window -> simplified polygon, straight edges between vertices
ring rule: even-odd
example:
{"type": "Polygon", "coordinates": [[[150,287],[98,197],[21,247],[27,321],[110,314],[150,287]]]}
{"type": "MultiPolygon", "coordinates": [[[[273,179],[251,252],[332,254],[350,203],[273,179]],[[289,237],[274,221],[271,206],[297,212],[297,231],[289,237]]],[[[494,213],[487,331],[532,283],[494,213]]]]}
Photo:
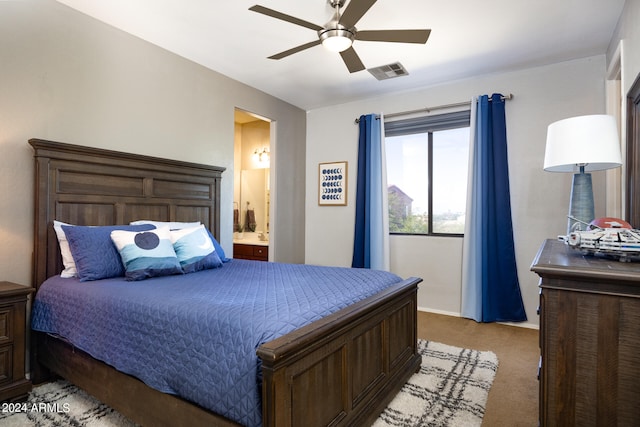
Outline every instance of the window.
{"type": "Polygon", "coordinates": [[[467,186],[469,143],[469,129],[470,111],[462,111],[425,117],[385,122],[389,216],[390,234],[450,235],[461,236],[464,232],[467,186]]]}

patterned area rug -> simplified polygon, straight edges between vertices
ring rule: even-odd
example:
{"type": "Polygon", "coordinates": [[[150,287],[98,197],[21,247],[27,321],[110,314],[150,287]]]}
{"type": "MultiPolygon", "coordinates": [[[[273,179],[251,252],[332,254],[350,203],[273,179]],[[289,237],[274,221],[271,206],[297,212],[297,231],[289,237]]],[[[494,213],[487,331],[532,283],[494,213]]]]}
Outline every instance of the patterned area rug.
{"type": "Polygon", "coordinates": [[[494,353],[459,348],[435,342],[419,340],[418,344],[422,359],[420,371],[413,375],[380,416],[372,427],[395,426],[464,427],[481,426],[489,390],[493,382],[498,366],[498,360],[494,353]]]}
{"type": "MultiPolygon", "coordinates": [[[[376,421],[373,427],[397,426],[464,427],[481,426],[487,397],[498,367],[498,360],[494,353],[458,348],[434,342],[419,340],[418,344],[422,359],[421,371],[414,374],[376,421]]],[[[35,387],[26,402],[16,404],[0,403],[0,427],[82,427],[132,427],[136,425],[118,413],[65,381],[58,381],[35,387]]]]}
{"type": "Polygon", "coordinates": [[[54,382],[35,387],[30,394],[26,402],[12,404],[8,403],[0,404],[2,410],[0,414],[0,426],[5,427],[131,427],[136,425],[114,410],[98,401],[83,391],[63,380],[54,382]]]}

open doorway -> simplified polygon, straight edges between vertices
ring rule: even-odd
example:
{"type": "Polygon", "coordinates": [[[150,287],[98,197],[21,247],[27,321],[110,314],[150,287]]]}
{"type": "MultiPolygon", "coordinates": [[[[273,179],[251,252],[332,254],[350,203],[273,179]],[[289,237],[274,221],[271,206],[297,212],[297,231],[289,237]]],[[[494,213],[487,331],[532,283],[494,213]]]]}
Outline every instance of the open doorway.
{"type": "Polygon", "coordinates": [[[626,205],[626,213],[625,217],[630,224],[636,228],[640,228],[640,191],[638,191],[640,178],[640,74],[638,74],[627,95],[626,140],[627,145],[626,150],[626,160],[627,164],[626,177],[627,190],[626,205]]]}
{"type": "MultiPolygon", "coordinates": [[[[609,64],[607,72],[606,89],[606,113],[615,117],[618,127],[618,133],[621,137],[621,152],[624,153],[625,142],[623,133],[624,129],[624,115],[622,87],[622,54],[623,47],[621,42],[618,46],[609,64]]],[[[624,208],[624,199],[625,191],[629,190],[623,186],[623,178],[625,171],[625,166],[623,161],[623,166],[619,168],[610,169],[606,171],[606,206],[605,217],[623,218],[624,208]]]]}
{"type": "Polygon", "coordinates": [[[270,248],[272,240],[271,219],[273,214],[271,199],[272,188],[271,177],[272,161],[271,138],[271,120],[241,109],[236,109],[234,116],[234,210],[233,218],[234,258],[254,259],[266,261],[270,259],[270,248]]]}

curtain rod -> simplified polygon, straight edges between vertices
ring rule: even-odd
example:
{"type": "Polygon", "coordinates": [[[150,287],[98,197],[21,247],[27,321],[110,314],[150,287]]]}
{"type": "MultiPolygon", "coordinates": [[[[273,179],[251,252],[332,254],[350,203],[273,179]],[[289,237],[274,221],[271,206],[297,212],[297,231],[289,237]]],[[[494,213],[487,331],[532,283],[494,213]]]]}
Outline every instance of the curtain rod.
{"type": "MultiPolygon", "coordinates": [[[[386,113],[385,118],[398,117],[398,116],[409,115],[419,113],[429,113],[436,110],[446,109],[465,106],[470,105],[472,101],[467,101],[463,102],[453,103],[443,105],[413,110],[395,113],[387,114],[386,113]]],[[[501,97],[502,100],[509,100],[513,99],[514,95],[513,94],[509,94],[501,97]]],[[[359,124],[359,118],[356,118],[354,123],[359,124]]],[[[375,118],[379,119],[379,115],[375,118]]],[[[488,99],[491,101],[491,98],[488,99]]]]}

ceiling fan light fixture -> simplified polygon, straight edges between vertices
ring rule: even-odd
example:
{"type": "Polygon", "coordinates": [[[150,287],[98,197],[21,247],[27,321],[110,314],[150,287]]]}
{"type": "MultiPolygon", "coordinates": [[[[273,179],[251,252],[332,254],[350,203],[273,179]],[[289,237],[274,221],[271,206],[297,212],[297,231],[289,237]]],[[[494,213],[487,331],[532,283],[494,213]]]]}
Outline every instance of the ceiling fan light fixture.
{"type": "Polygon", "coordinates": [[[324,31],[320,34],[320,38],[323,46],[330,51],[335,52],[341,52],[351,47],[354,38],[354,34],[347,30],[343,29],[332,29],[324,31]]]}

